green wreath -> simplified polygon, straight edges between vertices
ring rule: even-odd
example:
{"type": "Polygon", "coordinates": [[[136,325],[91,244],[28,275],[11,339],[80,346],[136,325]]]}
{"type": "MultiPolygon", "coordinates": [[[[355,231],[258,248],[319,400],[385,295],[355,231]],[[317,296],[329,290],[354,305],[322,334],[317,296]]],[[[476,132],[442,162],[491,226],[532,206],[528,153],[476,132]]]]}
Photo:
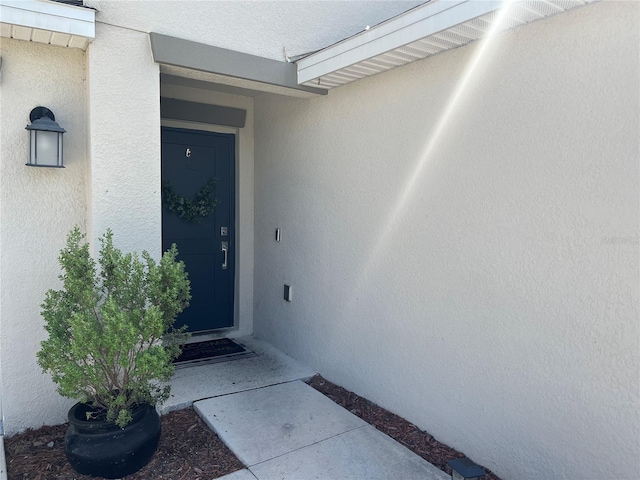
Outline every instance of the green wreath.
{"type": "Polygon", "coordinates": [[[197,223],[203,218],[209,216],[219,202],[217,198],[212,198],[211,194],[217,181],[217,178],[210,178],[205,184],[197,193],[194,200],[189,199],[177,193],[169,182],[165,181],[162,186],[162,191],[163,205],[169,210],[188,222],[197,223]]]}

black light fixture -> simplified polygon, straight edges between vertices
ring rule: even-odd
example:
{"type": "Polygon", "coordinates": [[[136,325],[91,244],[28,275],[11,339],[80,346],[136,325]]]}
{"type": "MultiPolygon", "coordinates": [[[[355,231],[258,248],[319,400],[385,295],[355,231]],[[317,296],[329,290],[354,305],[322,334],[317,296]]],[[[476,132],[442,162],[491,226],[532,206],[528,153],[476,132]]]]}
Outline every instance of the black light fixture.
{"type": "Polygon", "coordinates": [[[452,467],[452,480],[477,480],[485,475],[485,470],[468,458],[461,458],[446,462],[452,467]]]}
{"type": "Polygon", "coordinates": [[[63,168],[63,134],[67,131],[56,122],[53,112],[45,107],[39,106],[32,110],[29,117],[32,124],[25,126],[29,132],[30,140],[30,150],[29,161],[26,165],[30,166],[63,168]]]}

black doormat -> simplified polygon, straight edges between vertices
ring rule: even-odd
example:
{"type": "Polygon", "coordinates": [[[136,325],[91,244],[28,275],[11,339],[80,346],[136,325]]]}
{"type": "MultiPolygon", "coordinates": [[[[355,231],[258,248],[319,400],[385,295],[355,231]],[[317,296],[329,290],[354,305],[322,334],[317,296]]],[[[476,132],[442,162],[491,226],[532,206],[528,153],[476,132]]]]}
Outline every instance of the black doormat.
{"type": "Polygon", "coordinates": [[[188,362],[203,361],[218,357],[242,353],[246,351],[245,348],[229,339],[219,339],[195,343],[186,344],[183,348],[182,354],[174,360],[173,364],[180,364],[188,362]]]}

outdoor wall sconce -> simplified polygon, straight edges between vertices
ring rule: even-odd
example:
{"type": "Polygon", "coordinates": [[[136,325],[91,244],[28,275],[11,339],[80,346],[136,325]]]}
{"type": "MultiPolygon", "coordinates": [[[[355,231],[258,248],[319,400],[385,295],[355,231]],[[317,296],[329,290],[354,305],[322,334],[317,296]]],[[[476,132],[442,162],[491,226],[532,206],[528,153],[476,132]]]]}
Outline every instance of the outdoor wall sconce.
{"type": "Polygon", "coordinates": [[[485,475],[485,470],[468,458],[462,458],[453,460],[447,462],[452,468],[452,480],[477,480],[485,475]]]}
{"type": "Polygon", "coordinates": [[[63,134],[67,131],[55,121],[55,115],[46,107],[39,106],[32,110],[29,117],[32,124],[25,126],[29,132],[30,140],[30,152],[28,166],[47,167],[64,168],[63,163],[63,134]]]}

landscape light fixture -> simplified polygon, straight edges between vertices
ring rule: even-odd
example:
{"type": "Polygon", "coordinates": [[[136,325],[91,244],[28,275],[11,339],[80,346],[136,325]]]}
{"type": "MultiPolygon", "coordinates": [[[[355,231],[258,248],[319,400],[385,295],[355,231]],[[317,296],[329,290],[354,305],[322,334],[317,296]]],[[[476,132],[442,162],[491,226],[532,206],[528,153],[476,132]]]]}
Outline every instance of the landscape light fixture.
{"type": "Polygon", "coordinates": [[[56,122],[53,112],[45,107],[39,106],[32,110],[29,117],[32,124],[25,126],[29,132],[30,142],[30,149],[28,166],[63,168],[63,135],[66,131],[56,122]]]}
{"type": "Polygon", "coordinates": [[[446,462],[452,467],[452,473],[451,478],[454,480],[478,480],[485,475],[485,470],[468,458],[462,458],[453,460],[446,462]]]}

